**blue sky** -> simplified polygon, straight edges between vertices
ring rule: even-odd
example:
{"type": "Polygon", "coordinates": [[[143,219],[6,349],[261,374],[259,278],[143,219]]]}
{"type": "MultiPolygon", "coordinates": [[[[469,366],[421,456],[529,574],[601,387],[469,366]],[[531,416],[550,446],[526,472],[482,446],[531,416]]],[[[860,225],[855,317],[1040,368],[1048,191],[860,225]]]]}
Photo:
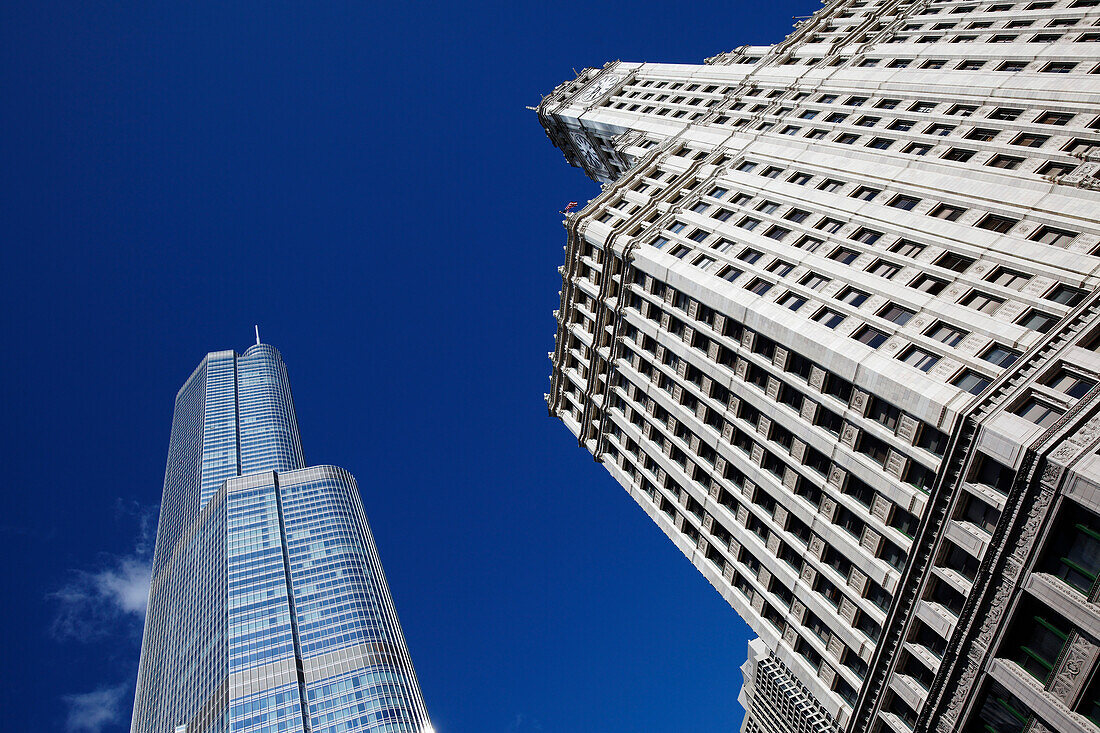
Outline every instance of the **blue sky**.
{"type": "Polygon", "coordinates": [[[43,0],[0,7],[2,299],[5,485],[0,493],[2,569],[0,708],[10,730],[128,731],[147,573],[175,392],[206,351],[249,346],[254,322],[288,362],[308,462],[340,464],[356,474],[430,711],[439,733],[735,730],[741,715],[736,699],[748,630],[717,594],[544,407],[564,234],[558,210],[599,190],[552,147],[526,106],[583,67],[615,59],[693,63],[744,43],[778,42],[810,2],[498,3],[52,3],[43,0]]]}

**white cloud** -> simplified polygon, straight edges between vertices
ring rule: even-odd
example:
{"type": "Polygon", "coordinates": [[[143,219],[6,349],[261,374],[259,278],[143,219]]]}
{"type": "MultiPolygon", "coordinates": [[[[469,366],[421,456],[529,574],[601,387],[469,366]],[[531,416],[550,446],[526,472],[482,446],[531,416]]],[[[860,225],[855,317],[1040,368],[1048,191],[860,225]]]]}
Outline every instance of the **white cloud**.
{"type": "Polygon", "coordinates": [[[68,708],[66,723],[66,730],[70,733],[100,733],[106,725],[123,722],[123,714],[122,707],[129,685],[124,683],[113,687],[105,687],[86,693],[63,696],[63,700],[68,708]]]}
{"type": "Polygon", "coordinates": [[[98,569],[92,570],[80,569],[71,571],[69,581],[49,596],[57,605],[57,612],[52,625],[53,635],[59,639],[73,639],[81,641],[98,641],[116,634],[122,626],[132,632],[140,630],[147,606],[151,569],[150,557],[155,520],[155,507],[144,507],[134,502],[124,502],[120,500],[116,509],[119,516],[129,518],[137,523],[138,531],[132,552],[121,556],[103,556],[98,569]]]}
{"type": "Polygon", "coordinates": [[[106,567],[94,572],[73,571],[71,581],[50,596],[58,603],[58,611],[53,624],[53,632],[57,637],[83,640],[96,640],[117,630],[117,624],[120,619],[143,621],[148,599],[151,565],[147,559],[136,556],[125,556],[114,560],[106,567]]]}

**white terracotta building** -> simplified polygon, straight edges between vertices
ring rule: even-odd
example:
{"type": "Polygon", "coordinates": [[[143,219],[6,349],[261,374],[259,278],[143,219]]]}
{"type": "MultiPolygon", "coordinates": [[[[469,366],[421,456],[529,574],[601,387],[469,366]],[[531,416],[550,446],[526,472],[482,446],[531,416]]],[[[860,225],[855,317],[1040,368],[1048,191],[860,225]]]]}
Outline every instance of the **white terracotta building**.
{"type": "Polygon", "coordinates": [[[605,185],[603,193],[566,221],[568,237],[548,405],[760,636],[746,671],[746,731],[1097,731],[1100,718],[1100,456],[1100,29],[1100,0],[1002,2],[833,0],[776,46],[742,47],[696,66],[612,62],[557,87],[537,107],[541,124],[568,161],[605,185]],[[811,704],[791,706],[780,720],[755,691],[794,684],[811,704]]]}

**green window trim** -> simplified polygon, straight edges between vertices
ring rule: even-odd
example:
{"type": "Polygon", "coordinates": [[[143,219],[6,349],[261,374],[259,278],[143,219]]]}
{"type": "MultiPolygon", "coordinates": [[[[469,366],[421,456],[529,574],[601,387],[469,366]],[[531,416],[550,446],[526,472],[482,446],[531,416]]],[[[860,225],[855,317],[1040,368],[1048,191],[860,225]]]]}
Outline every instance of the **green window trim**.
{"type": "Polygon", "coordinates": [[[998,696],[995,699],[997,703],[1004,708],[1014,717],[1026,724],[1029,720],[1031,716],[1025,715],[1017,710],[1006,700],[998,696]]]}
{"type": "Polygon", "coordinates": [[[1083,524],[1078,523],[1073,526],[1077,529],[1097,540],[1100,540],[1100,532],[1097,531],[1088,526],[1083,524]]]}
{"type": "MultiPolygon", "coordinates": [[[[1065,557],[1058,558],[1062,564],[1078,573],[1090,579],[1089,587],[1081,589],[1087,592],[1091,586],[1097,579],[1097,574],[1089,571],[1074,561],[1065,557]]],[[[1071,584],[1079,588],[1081,587],[1071,583],[1071,584]]]]}
{"type": "Polygon", "coordinates": [[[1063,631],[1040,616],[1033,616],[1033,619],[1042,626],[1053,633],[1064,641],[1068,640],[1068,633],[1063,631]]]}
{"type": "Polygon", "coordinates": [[[1048,672],[1053,670],[1053,664],[1047,661],[1046,659],[1036,652],[1025,646],[1021,646],[1020,649],[1024,654],[1044,667],[1048,672]]]}

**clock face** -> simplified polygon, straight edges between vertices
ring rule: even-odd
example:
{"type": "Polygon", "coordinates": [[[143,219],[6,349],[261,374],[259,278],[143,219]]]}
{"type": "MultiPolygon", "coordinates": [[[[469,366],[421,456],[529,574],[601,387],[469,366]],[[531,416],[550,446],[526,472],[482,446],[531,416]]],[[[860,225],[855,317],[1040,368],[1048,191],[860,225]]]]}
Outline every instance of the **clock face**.
{"type": "Polygon", "coordinates": [[[602,77],[597,83],[590,86],[580,98],[579,101],[583,103],[587,103],[592,101],[601,96],[620,82],[622,77],[613,74],[602,77]]]}
{"type": "Polygon", "coordinates": [[[602,160],[591,143],[583,133],[574,131],[570,133],[571,140],[580,155],[588,167],[602,172],[606,170],[602,160]]]}

